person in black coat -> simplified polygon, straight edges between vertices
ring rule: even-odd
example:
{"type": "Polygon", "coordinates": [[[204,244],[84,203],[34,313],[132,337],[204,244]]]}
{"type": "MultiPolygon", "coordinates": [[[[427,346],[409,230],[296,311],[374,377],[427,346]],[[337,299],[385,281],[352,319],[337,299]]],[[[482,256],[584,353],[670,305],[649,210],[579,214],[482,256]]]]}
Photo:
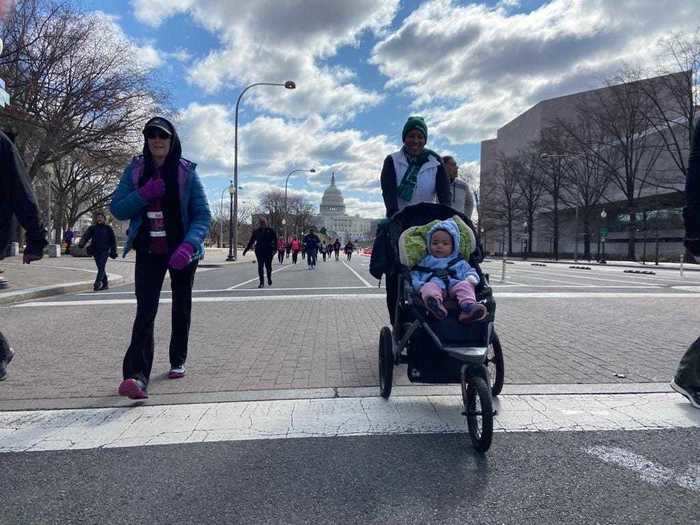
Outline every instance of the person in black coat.
{"type": "MultiPolygon", "coordinates": [[[[686,182],[686,206],[683,210],[683,214],[686,232],[685,247],[695,257],[696,261],[700,260],[700,121],[694,129],[692,144],[688,161],[688,172],[686,182]]],[[[670,386],[689,400],[692,406],[700,409],[700,336],[692,343],[683,356],[670,386]]]]}
{"type": "Polygon", "coordinates": [[[79,245],[82,249],[90,240],[91,242],[87,249],[88,254],[93,256],[98,270],[94,286],[94,291],[108,290],[108,279],[106,271],[106,265],[108,257],[116,260],[117,254],[116,238],[113,229],[105,221],[105,216],[102,212],[98,212],[95,216],[96,224],[90,226],[80,240],[79,245]]]}
{"type": "MultiPolygon", "coordinates": [[[[22,261],[27,264],[42,258],[44,249],[48,243],[46,239],[46,231],[40,221],[38,208],[32,189],[30,180],[26,175],[24,165],[17,150],[9,136],[0,131],[0,190],[0,246],[0,260],[5,257],[10,239],[12,227],[12,220],[13,214],[26,231],[26,244],[22,261]]],[[[14,356],[14,351],[0,331],[0,381],[6,379],[7,375],[6,368],[14,356]]]]}
{"type": "Polygon", "coordinates": [[[315,233],[314,227],[311,227],[308,234],[304,237],[303,241],[303,245],[305,249],[307,260],[308,267],[306,268],[309,270],[315,269],[316,265],[316,260],[319,247],[321,242],[319,237],[315,233]]]}
{"type": "Polygon", "coordinates": [[[259,227],[254,230],[248,243],[243,253],[244,256],[254,245],[254,251],[257,259],[258,267],[259,283],[258,288],[264,288],[264,271],[267,271],[267,279],[268,285],[272,285],[271,275],[272,273],[272,262],[277,244],[277,236],[275,232],[272,228],[268,227],[265,219],[261,218],[259,222],[259,227]]]}

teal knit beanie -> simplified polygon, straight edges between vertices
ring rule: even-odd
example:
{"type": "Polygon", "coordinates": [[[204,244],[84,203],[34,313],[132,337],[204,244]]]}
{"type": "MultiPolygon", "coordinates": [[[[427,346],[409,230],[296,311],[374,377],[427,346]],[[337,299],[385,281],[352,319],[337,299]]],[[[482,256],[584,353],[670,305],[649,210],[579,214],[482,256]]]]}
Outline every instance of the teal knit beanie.
{"type": "Polygon", "coordinates": [[[414,129],[418,129],[422,133],[425,138],[427,143],[428,133],[427,126],[423,117],[417,116],[410,116],[404,126],[402,133],[402,141],[405,141],[406,136],[410,131],[414,129]]]}

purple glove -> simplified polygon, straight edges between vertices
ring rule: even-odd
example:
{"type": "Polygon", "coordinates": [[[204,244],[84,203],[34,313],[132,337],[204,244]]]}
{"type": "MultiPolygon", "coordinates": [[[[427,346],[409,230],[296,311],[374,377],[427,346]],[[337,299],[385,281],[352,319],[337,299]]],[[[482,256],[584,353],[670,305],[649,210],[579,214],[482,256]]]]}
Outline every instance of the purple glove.
{"type": "Polygon", "coordinates": [[[137,191],[142,198],[148,202],[153,201],[162,197],[165,195],[165,181],[161,178],[152,178],[146,182],[143,186],[137,189],[137,191]]]}
{"type": "Polygon", "coordinates": [[[168,264],[169,268],[176,270],[181,270],[187,266],[190,263],[194,253],[194,249],[188,242],[182,242],[172,255],[170,259],[168,264]]]}

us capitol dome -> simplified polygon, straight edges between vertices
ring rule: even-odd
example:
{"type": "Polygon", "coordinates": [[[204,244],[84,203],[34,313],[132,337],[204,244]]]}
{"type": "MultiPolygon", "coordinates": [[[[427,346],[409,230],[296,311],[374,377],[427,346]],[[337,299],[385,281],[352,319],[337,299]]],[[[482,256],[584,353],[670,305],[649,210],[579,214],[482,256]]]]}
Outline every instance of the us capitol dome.
{"type": "Polygon", "coordinates": [[[336,185],[335,176],[332,172],[330,185],[324,192],[321,201],[319,215],[314,217],[314,223],[317,228],[325,228],[329,238],[333,239],[337,237],[344,243],[348,240],[359,241],[372,240],[377,220],[365,218],[358,215],[350,216],[346,214],[346,208],[341,190],[336,185]]]}

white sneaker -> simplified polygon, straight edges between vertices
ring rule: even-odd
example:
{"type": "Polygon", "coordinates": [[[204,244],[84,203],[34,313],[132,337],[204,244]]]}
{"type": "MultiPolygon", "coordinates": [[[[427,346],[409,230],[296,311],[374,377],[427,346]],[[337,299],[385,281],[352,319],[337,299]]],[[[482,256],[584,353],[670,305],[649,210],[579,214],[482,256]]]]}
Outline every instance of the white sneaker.
{"type": "Polygon", "coordinates": [[[186,372],[185,369],[185,365],[180,365],[182,366],[170,368],[171,369],[168,374],[168,378],[171,379],[176,379],[184,377],[186,372]]]}

